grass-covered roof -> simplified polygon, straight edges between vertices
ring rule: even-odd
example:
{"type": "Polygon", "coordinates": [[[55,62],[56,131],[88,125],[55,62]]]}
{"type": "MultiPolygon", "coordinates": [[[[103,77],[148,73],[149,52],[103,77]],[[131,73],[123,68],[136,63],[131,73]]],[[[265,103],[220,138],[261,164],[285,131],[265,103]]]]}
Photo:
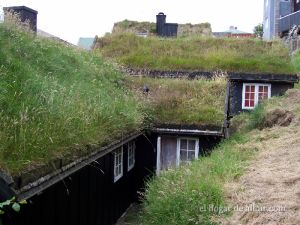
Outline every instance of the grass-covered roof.
{"type": "Polygon", "coordinates": [[[200,80],[191,81],[187,80],[138,78],[126,77],[104,61],[96,54],[77,49],[52,40],[37,37],[22,30],[14,28],[6,24],[0,24],[0,159],[0,169],[15,174],[25,169],[31,169],[58,158],[67,157],[75,158],[85,154],[87,144],[99,146],[109,143],[118,138],[149,126],[161,123],[176,124],[180,123],[201,125],[206,124],[221,124],[223,116],[224,88],[225,80],[218,78],[210,81],[200,80]],[[145,83],[150,87],[150,93],[146,96],[140,91],[145,83]]]}
{"type": "Polygon", "coordinates": [[[202,79],[198,80],[176,79],[140,77],[127,77],[127,83],[131,89],[136,91],[138,95],[145,105],[148,113],[152,116],[152,120],[155,125],[194,125],[200,127],[210,125],[221,127],[224,119],[224,106],[226,86],[226,79],[223,77],[216,77],[210,80],[206,80],[202,79]],[[148,87],[149,91],[148,93],[143,92],[144,87],[148,87]]]}
{"type": "Polygon", "coordinates": [[[163,70],[167,71],[174,70],[221,71],[229,72],[262,73],[287,74],[296,73],[288,51],[280,41],[268,42],[256,39],[223,39],[195,37],[181,38],[166,38],[150,37],[146,38],[138,37],[133,34],[120,34],[116,35],[106,35],[105,37],[98,39],[97,47],[104,57],[129,68],[163,70]]]}
{"type": "Polygon", "coordinates": [[[63,44],[46,39],[39,38],[34,35],[17,29],[13,29],[5,24],[0,24],[0,144],[0,169],[8,170],[14,172],[26,167],[33,166],[70,153],[74,155],[79,154],[77,150],[89,143],[101,144],[110,142],[124,134],[141,128],[143,117],[139,110],[140,104],[130,91],[122,82],[124,76],[96,55],[74,48],[68,47],[63,44]]]}

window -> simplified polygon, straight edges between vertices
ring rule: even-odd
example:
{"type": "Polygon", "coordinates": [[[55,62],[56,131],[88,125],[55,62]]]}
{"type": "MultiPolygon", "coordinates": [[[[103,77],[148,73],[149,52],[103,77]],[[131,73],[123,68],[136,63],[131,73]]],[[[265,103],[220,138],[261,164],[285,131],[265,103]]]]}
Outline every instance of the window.
{"type": "Polygon", "coordinates": [[[118,181],[123,175],[123,147],[120,148],[116,150],[115,149],[114,156],[114,182],[118,181]]]}
{"type": "Polygon", "coordinates": [[[243,100],[242,107],[244,109],[253,109],[257,104],[263,100],[271,97],[271,85],[269,84],[252,84],[244,83],[243,86],[243,100]]]}
{"type": "Polygon", "coordinates": [[[198,139],[190,138],[179,138],[177,141],[177,165],[179,165],[181,161],[182,162],[190,161],[198,158],[199,147],[199,143],[198,139]]]}
{"type": "Polygon", "coordinates": [[[130,142],[128,144],[128,165],[127,169],[128,167],[127,171],[129,171],[134,167],[135,163],[135,150],[136,146],[134,141],[130,142]]]}

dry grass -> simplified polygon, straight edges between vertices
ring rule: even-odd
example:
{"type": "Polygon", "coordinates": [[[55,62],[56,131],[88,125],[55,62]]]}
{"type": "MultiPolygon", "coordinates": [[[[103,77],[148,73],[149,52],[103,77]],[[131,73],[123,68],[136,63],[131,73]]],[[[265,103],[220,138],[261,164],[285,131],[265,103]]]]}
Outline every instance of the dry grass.
{"type": "Polygon", "coordinates": [[[255,205],[256,209],[254,210],[233,211],[233,216],[219,220],[224,224],[243,224],[247,225],[262,224],[282,224],[293,225],[300,224],[300,203],[299,199],[300,193],[300,169],[299,165],[300,155],[300,124],[299,120],[300,116],[299,112],[300,106],[300,89],[293,89],[288,91],[285,97],[275,98],[265,104],[265,110],[269,112],[275,109],[279,109],[283,108],[292,112],[297,116],[289,127],[276,127],[265,129],[261,131],[255,130],[248,134],[250,138],[247,145],[252,147],[258,153],[253,161],[251,161],[246,173],[238,181],[226,183],[227,199],[233,207],[239,206],[239,208],[255,205]],[[262,211],[257,210],[262,208],[262,211]]]}
{"type": "Polygon", "coordinates": [[[127,77],[127,82],[130,88],[135,90],[145,104],[146,107],[153,117],[153,123],[174,124],[205,125],[216,125],[221,126],[224,118],[224,107],[226,84],[226,79],[223,77],[217,77],[212,80],[206,80],[202,79],[198,80],[176,79],[150,78],[144,77],[127,77]],[[148,94],[142,93],[144,85],[148,86],[150,90],[148,94]]]}
{"type": "Polygon", "coordinates": [[[228,199],[233,207],[239,206],[239,208],[255,205],[256,209],[248,211],[233,211],[233,215],[227,219],[223,220],[223,224],[241,224],[241,222],[246,225],[265,224],[280,224],[293,225],[300,224],[300,209],[299,205],[300,187],[300,169],[299,165],[300,153],[300,133],[299,124],[294,124],[290,127],[280,128],[277,127],[259,132],[256,131],[251,134],[251,140],[248,144],[254,146],[259,153],[251,163],[246,172],[237,182],[227,184],[228,199]]]}

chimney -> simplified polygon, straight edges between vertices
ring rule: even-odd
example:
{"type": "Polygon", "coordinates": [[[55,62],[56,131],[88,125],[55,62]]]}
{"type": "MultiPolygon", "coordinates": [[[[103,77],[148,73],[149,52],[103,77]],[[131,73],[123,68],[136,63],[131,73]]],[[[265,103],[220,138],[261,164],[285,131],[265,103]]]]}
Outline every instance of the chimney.
{"type": "Polygon", "coordinates": [[[160,12],[156,17],[156,31],[158,36],[163,36],[163,29],[164,25],[166,22],[166,15],[163,14],[165,13],[160,12]]]}
{"type": "Polygon", "coordinates": [[[5,19],[5,18],[9,12],[11,13],[18,14],[19,18],[20,18],[21,22],[29,21],[29,25],[31,30],[35,32],[37,32],[37,16],[38,12],[32,9],[25,6],[14,6],[10,7],[5,7],[3,8],[4,14],[4,21],[5,19]]]}
{"type": "Polygon", "coordinates": [[[230,30],[234,30],[237,29],[233,26],[230,26],[229,29],[230,30]]]}

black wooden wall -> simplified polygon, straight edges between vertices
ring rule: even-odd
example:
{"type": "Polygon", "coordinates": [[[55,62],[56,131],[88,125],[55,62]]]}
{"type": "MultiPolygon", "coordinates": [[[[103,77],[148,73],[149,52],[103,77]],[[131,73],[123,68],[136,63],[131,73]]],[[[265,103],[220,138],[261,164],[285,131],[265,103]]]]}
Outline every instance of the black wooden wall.
{"type": "Polygon", "coordinates": [[[251,81],[244,82],[240,81],[231,81],[230,84],[230,110],[230,114],[233,115],[237,114],[243,111],[247,111],[242,109],[242,101],[243,83],[266,83],[271,84],[271,97],[274,96],[279,96],[284,95],[285,92],[289,89],[294,87],[294,83],[276,82],[264,82],[258,81],[260,82],[255,81],[251,82],[251,81]]]}
{"type": "Polygon", "coordinates": [[[14,7],[4,7],[3,10],[4,8],[5,18],[8,12],[12,12],[18,14],[19,18],[20,18],[21,22],[29,21],[29,25],[31,30],[35,32],[37,32],[37,16],[38,12],[34,10],[24,6],[18,6],[14,7]]]}
{"type": "Polygon", "coordinates": [[[124,145],[124,151],[123,158],[124,162],[123,175],[115,184],[113,180],[113,164],[114,160],[113,153],[109,153],[92,164],[85,167],[71,176],[54,185],[39,195],[34,197],[29,200],[29,204],[22,207],[20,212],[11,214],[9,218],[5,218],[4,225],[94,225],[107,225],[114,224],[132,202],[136,201],[139,197],[138,192],[143,190],[145,180],[153,174],[153,168],[155,157],[152,145],[147,138],[142,136],[136,139],[136,150],[135,167],[127,173],[127,145],[124,145]]]}

